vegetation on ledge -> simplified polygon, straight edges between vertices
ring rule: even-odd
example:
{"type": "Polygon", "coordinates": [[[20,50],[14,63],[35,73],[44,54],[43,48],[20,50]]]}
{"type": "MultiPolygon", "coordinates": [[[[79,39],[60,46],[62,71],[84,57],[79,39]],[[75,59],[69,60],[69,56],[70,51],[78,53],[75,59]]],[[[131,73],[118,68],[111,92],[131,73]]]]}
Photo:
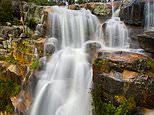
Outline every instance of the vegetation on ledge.
{"type": "Polygon", "coordinates": [[[13,82],[15,81],[10,80],[4,81],[0,80],[0,111],[2,111],[13,112],[14,108],[11,102],[10,97],[16,96],[19,92],[20,90],[20,85],[16,83],[13,82]]]}
{"type": "Polygon", "coordinates": [[[94,89],[93,88],[92,93],[93,101],[94,111],[96,115],[126,115],[130,109],[132,109],[134,102],[133,104],[130,98],[130,100],[122,99],[122,101],[116,105],[115,105],[111,102],[107,100],[104,99],[106,98],[102,98],[101,94],[100,90],[101,91],[100,87],[98,87],[94,89]]]}

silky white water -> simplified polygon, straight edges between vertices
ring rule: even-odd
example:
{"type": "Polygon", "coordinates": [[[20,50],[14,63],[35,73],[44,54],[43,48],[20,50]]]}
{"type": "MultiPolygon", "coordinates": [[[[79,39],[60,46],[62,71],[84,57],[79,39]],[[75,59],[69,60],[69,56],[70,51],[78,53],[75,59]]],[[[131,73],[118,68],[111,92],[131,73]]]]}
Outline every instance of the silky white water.
{"type": "Polygon", "coordinates": [[[107,20],[105,23],[104,39],[105,45],[106,46],[110,48],[123,49],[125,49],[129,47],[129,45],[128,40],[129,40],[127,27],[126,26],[124,23],[124,22],[121,21],[119,15],[120,9],[115,10],[114,5],[114,0],[111,0],[112,14],[112,15],[111,19],[107,20]]]}
{"type": "Polygon", "coordinates": [[[79,48],[85,41],[89,40],[100,39],[100,36],[98,36],[99,32],[99,21],[96,16],[92,15],[90,11],[88,10],[83,9],[78,11],[70,10],[65,9],[60,7],[55,6],[51,9],[53,9],[53,12],[50,13],[48,17],[49,30],[48,33],[50,37],[54,37],[58,39],[60,47],[63,48],[68,46],[70,47],[79,48]]]}
{"type": "Polygon", "coordinates": [[[105,31],[105,35],[104,33],[105,37],[104,36],[105,40],[105,45],[112,48],[128,48],[129,46],[128,40],[129,40],[127,27],[126,26],[124,23],[124,22],[121,21],[119,17],[112,17],[111,19],[107,20],[105,24],[106,24],[105,31]]]}
{"type": "Polygon", "coordinates": [[[80,115],[91,115],[91,111],[90,90],[92,78],[91,67],[89,63],[87,62],[86,58],[86,54],[80,49],[67,48],[58,52],[53,55],[51,60],[48,62],[46,70],[39,81],[37,88],[36,98],[30,115],[80,115]]]}
{"type": "Polygon", "coordinates": [[[46,63],[46,69],[43,74],[39,76],[40,80],[38,81],[35,100],[34,100],[30,115],[92,115],[91,98],[90,93],[90,89],[92,85],[92,70],[90,62],[87,59],[88,55],[83,47],[85,42],[89,40],[96,40],[100,39],[99,23],[96,17],[86,10],[74,11],[58,7],[52,7],[53,12],[49,14],[49,37],[55,37],[47,39],[47,43],[57,46],[58,51],[57,51],[52,55],[50,60],[46,63]],[[57,38],[57,40],[54,39],[57,38]]]}
{"type": "Polygon", "coordinates": [[[150,0],[146,2],[145,7],[145,29],[148,30],[154,30],[154,1],[151,0],[150,2],[150,0]]]}

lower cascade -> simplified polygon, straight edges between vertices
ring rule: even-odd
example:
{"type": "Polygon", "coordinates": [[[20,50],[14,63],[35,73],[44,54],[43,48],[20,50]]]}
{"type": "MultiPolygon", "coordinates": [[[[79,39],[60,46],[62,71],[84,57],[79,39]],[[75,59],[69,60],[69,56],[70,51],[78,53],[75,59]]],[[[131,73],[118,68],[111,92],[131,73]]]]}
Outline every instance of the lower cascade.
{"type": "MultiPolygon", "coordinates": [[[[94,39],[99,37],[99,31],[97,34],[97,28],[99,25],[97,18],[88,11],[86,10],[77,11],[73,11],[62,8],[57,7],[53,7],[53,13],[49,14],[48,18],[49,24],[49,36],[57,38],[58,46],[59,50],[55,52],[52,56],[52,58],[48,61],[46,65],[46,69],[43,74],[38,76],[39,79],[36,90],[36,96],[32,108],[30,115],[92,115],[92,113],[90,89],[92,86],[92,71],[91,64],[89,58],[94,52],[89,53],[88,47],[91,48],[91,45],[87,44],[92,44],[94,39]],[[84,43],[88,40],[92,40],[90,42],[84,43]]],[[[52,42],[52,38],[47,40],[52,42]]]]}
{"type": "Polygon", "coordinates": [[[91,107],[90,94],[90,90],[92,78],[92,72],[90,64],[88,63],[86,59],[86,55],[83,51],[82,49],[77,49],[67,48],[58,52],[53,55],[51,60],[48,62],[46,70],[39,80],[37,87],[37,92],[36,94],[37,96],[33,105],[32,112],[31,110],[31,115],[91,115],[91,107]]]}

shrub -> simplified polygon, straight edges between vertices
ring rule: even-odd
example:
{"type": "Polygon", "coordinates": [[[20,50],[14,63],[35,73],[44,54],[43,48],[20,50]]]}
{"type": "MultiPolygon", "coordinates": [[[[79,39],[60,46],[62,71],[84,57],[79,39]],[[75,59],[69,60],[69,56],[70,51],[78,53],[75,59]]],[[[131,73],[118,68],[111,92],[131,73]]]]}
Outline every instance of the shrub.
{"type": "Polygon", "coordinates": [[[1,0],[0,3],[0,15],[1,19],[0,17],[0,22],[3,26],[6,22],[11,22],[13,19],[12,11],[11,7],[12,9],[12,4],[11,0],[1,0]]]}

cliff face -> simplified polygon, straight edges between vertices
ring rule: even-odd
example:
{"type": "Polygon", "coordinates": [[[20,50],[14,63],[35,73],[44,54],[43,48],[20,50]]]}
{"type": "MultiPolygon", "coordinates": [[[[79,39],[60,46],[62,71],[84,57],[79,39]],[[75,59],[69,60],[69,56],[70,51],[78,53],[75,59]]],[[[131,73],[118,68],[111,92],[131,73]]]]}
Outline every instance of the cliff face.
{"type": "MultiPolygon", "coordinates": [[[[154,97],[154,90],[153,86],[154,80],[154,60],[150,59],[150,58],[140,54],[138,54],[127,52],[107,52],[103,51],[99,53],[99,57],[96,59],[94,64],[93,65],[94,72],[93,79],[94,84],[93,93],[94,104],[96,111],[102,113],[102,114],[106,112],[103,107],[104,103],[108,102],[118,107],[123,106],[124,100],[127,100],[128,104],[128,111],[126,111],[132,114],[135,114],[133,113],[136,108],[140,108],[144,107],[146,108],[153,109],[154,107],[154,103],[153,105],[154,100],[153,95],[154,97]],[[103,103],[98,105],[98,102],[95,100],[102,102],[103,103]],[[130,105],[129,103],[131,103],[134,105],[130,105]]],[[[139,111],[141,112],[141,108],[139,111]]]]}
{"type": "Polygon", "coordinates": [[[144,9],[145,1],[139,0],[132,1],[134,0],[130,1],[132,2],[126,2],[125,4],[125,1],[121,8],[120,15],[121,20],[122,20],[127,24],[135,25],[144,26],[144,22],[145,18],[144,13],[144,9]]]}

